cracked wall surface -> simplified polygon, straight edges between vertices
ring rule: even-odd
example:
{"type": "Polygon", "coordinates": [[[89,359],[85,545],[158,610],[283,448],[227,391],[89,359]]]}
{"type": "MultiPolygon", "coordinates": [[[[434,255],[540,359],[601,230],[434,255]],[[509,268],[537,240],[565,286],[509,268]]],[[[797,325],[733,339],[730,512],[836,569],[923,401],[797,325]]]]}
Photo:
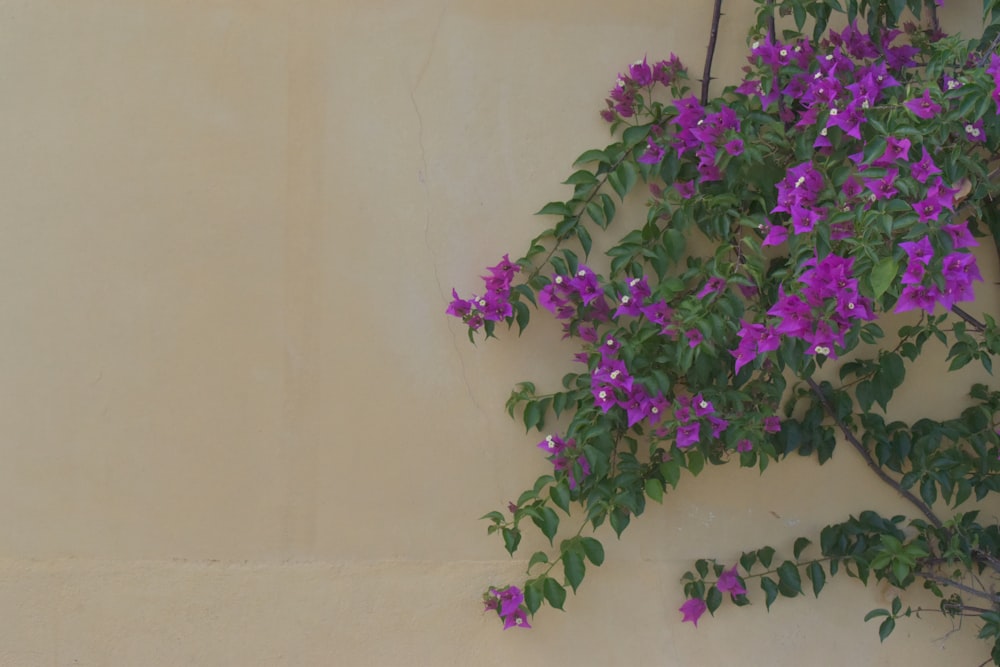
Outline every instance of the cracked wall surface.
{"type": "MultiPolygon", "coordinates": [[[[838,454],[821,475],[811,461],[789,461],[761,479],[754,471],[714,470],[634,523],[621,543],[603,532],[608,559],[567,602],[568,613],[544,611],[531,632],[504,632],[478,601],[485,586],[517,581],[526,563],[509,559],[476,517],[511,500],[548,465],[503,407],[513,383],[526,379],[557,383],[572,353],[542,316],[522,336],[470,346],[460,325],[444,315],[452,286],[466,294],[504,251],[517,256],[543,224],[531,213],[564,193],[572,158],[608,137],[597,113],[618,72],[637,58],[678,54],[699,70],[711,7],[685,1],[487,0],[214,0],[194,4],[162,0],[0,2],[0,80],[4,89],[0,173],[5,205],[0,262],[4,340],[0,412],[0,667],[138,665],[656,665],[801,664],[908,665],[976,664],[983,659],[973,632],[955,633],[942,619],[903,624],[883,647],[862,617],[892,593],[834,581],[818,603],[802,600],[748,610],[726,609],[697,629],[680,624],[678,578],[698,556],[728,557],[767,542],[787,547],[795,537],[869,506],[906,509],[855,460],[838,454]]],[[[751,1],[729,0],[715,66],[720,82],[738,76],[751,1]]],[[[965,21],[976,8],[955,9],[965,21]]]]}

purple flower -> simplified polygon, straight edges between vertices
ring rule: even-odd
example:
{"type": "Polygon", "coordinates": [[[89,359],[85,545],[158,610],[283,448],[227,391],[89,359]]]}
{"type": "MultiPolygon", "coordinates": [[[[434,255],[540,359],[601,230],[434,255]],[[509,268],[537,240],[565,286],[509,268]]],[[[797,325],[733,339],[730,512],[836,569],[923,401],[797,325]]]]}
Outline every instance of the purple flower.
{"type": "Polygon", "coordinates": [[[922,119],[930,119],[941,113],[942,108],[930,98],[930,88],[925,88],[921,97],[910,100],[903,104],[916,116],[922,119]]]}
{"type": "Polygon", "coordinates": [[[603,291],[597,278],[593,271],[585,266],[581,265],[578,269],[575,277],[570,280],[570,285],[578,293],[585,304],[590,304],[599,297],[603,296],[603,291]]]}
{"type": "Polygon", "coordinates": [[[929,238],[925,236],[916,241],[903,242],[898,245],[906,251],[910,263],[917,263],[925,265],[933,258],[933,248],[929,238]]]}
{"type": "Polygon", "coordinates": [[[653,81],[653,73],[651,68],[647,63],[645,56],[642,61],[637,61],[628,67],[629,76],[635,83],[641,87],[649,86],[653,81]]]}
{"type": "Polygon", "coordinates": [[[941,230],[947,233],[951,239],[953,249],[959,249],[971,247],[975,247],[979,245],[975,240],[969,231],[967,222],[957,223],[959,224],[945,225],[941,226],[941,230]]]}
{"type": "Polygon", "coordinates": [[[637,160],[638,162],[646,164],[659,164],[663,159],[665,155],[665,148],[654,141],[652,137],[647,137],[647,147],[645,151],[637,160]]]}
{"type": "Polygon", "coordinates": [[[702,299],[710,295],[718,294],[725,289],[726,283],[724,279],[720,277],[710,277],[706,283],[696,295],[697,298],[702,299]]]}
{"type": "Polygon", "coordinates": [[[696,628],[699,619],[707,609],[705,601],[699,598],[690,598],[678,609],[683,615],[682,622],[692,622],[696,628]]]}
{"type": "Polygon", "coordinates": [[[504,630],[508,629],[512,627],[518,627],[528,629],[532,627],[528,621],[526,610],[522,608],[517,608],[512,614],[505,617],[504,620],[504,630]]]}
{"type": "Polygon", "coordinates": [[[497,610],[499,615],[504,621],[504,629],[515,627],[530,628],[524,603],[524,596],[521,590],[515,586],[508,586],[502,589],[490,588],[484,600],[486,610],[497,610]]]}
{"type": "Polygon", "coordinates": [[[773,225],[769,223],[761,226],[766,233],[766,237],[762,240],[762,246],[775,246],[780,245],[786,241],[789,235],[789,230],[781,225],[773,225]]]}
{"type": "Polygon", "coordinates": [[[936,199],[925,198],[925,199],[912,203],[912,206],[918,215],[919,221],[924,223],[937,219],[941,212],[942,208],[938,200],[936,199]]]}
{"type": "Polygon", "coordinates": [[[929,153],[927,151],[926,147],[922,147],[922,156],[920,160],[910,166],[912,176],[921,183],[925,183],[930,176],[941,173],[941,170],[937,167],[929,153]]]}
{"type": "Polygon", "coordinates": [[[751,440],[747,439],[740,439],[737,444],[737,452],[743,453],[744,452],[750,452],[753,448],[753,444],[751,440]]]}
{"type": "Polygon", "coordinates": [[[966,138],[974,142],[984,143],[986,140],[986,135],[983,120],[979,119],[973,123],[967,123],[964,127],[966,138]]]}
{"type": "Polygon", "coordinates": [[[880,157],[873,161],[873,166],[890,166],[900,159],[906,160],[911,144],[910,139],[900,139],[890,136],[886,138],[886,149],[880,157]]]}
{"type": "Polygon", "coordinates": [[[863,178],[864,182],[876,200],[887,199],[893,198],[899,192],[894,186],[895,181],[898,176],[898,169],[887,169],[885,175],[881,178],[863,178]]]}
{"type": "Polygon", "coordinates": [[[740,582],[737,572],[737,567],[735,564],[731,569],[723,572],[720,576],[716,584],[717,589],[721,592],[728,593],[732,595],[745,595],[747,591],[740,582]]]}
{"type": "Polygon", "coordinates": [[[690,348],[696,348],[704,339],[703,335],[700,330],[696,329],[692,329],[685,332],[685,336],[688,340],[688,344],[690,348]]]}
{"type": "Polygon", "coordinates": [[[697,421],[680,426],[677,430],[676,443],[677,447],[683,449],[691,446],[697,443],[699,440],[700,425],[697,421]]]}
{"type": "Polygon", "coordinates": [[[494,277],[502,280],[506,285],[510,285],[515,274],[520,271],[520,266],[510,261],[508,254],[505,254],[497,265],[486,268],[494,277]]]}
{"type": "Polygon", "coordinates": [[[459,318],[463,318],[468,315],[469,315],[472,309],[472,301],[461,299],[453,287],[452,292],[453,299],[446,310],[446,314],[452,315],[459,318]]]}
{"type": "Polygon", "coordinates": [[[764,418],[763,422],[764,426],[764,431],[768,433],[775,433],[780,432],[781,428],[780,423],[780,418],[777,416],[769,416],[764,418]]]}
{"type": "Polygon", "coordinates": [[[894,312],[900,313],[915,309],[922,309],[929,313],[933,312],[940,294],[936,288],[928,287],[921,285],[906,285],[903,289],[894,309],[894,312]]]}
{"type": "Polygon", "coordinates": [[[683,182],[677,181],[674,186],[679,195],[684,199],[689,199],[695,194],[695,183],[692,181],[683,182]]]}
{"type": "Polygon", "coordinates": [[[724,144],[723,148],[732,156],[737,156],[742,154],[744,149],[744,142],[740,139],[735,139],[724,144]]]}

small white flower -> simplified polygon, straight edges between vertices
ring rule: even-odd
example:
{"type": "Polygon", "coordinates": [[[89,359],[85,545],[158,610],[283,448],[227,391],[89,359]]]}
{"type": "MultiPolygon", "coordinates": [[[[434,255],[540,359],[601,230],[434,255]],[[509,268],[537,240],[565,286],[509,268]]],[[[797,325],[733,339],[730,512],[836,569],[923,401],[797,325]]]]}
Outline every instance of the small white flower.
{"type": "Polygon", "coordinates": [[[836,108],[831,108],[829,114],[831,117],[839,115],[838,114],[838,109],[836,108]]]}
{"type": "Polygon", "coordinates": [[[654,415],[659,413],[659,409],[657,407],[653,406],[650,411],[654,415]]]}
{"type": "Polygon", "coordinates": [[[786,57],[788,54],[788,53],[787,49],[784,48],[779,51],[779,55],[782,57],[786,57]]]}
{"type": "Polygon", "coordinates": [[[827,136],[828,132],[828,129],[825,127],[821,129],[819,134],[822,136],[827,136]]]}
{"type": "Polygon", "coordinates": [[[621,302],[623,305],[627,305],[630,301],[630,296],[626,295],[621,297],[621,302]]]}
{"type": "Polygon", "coordinates": [[[861,106],[864,109],[868,109],[870,106],[869,101],[867,100],[863,100],[861,106]]]}
{"type": "Polygon", "coordinates": [[[825,346],[817,346],[815,349],[816,354],[825,355],[829,355],[831,351],[829,347],[825,346]]]}
{"type": "Polygon", "coordinates": [[[699,407],[703,409],[707,408],[708,406],[708,402],[704,400],[703,400],[699,403],[699,407]]]}
{"type": "Polygon", "coordinates": [[[760,46],[760,42],[758,41],[754,41],[751,46],[752,50],[755,50],[759,48],[760,46]]]}
{"type": "Polygon", "coordinates": [[[563,277],[561,276],[556,276],[554,282],[557,284],[562,284],[563,282],[563,277]]]}
{"type": "Polygon", "coordinates": [[[800,176],[793,187],[797,188],[804,184],[805,180],[804,176],[800,176]]]}
{"type": "Polygon", "coordinates": [[[585,277],[586,275],[586,271],[582,270],[579,270],[577,274],[579,278],[580,277],[585,277]]]}

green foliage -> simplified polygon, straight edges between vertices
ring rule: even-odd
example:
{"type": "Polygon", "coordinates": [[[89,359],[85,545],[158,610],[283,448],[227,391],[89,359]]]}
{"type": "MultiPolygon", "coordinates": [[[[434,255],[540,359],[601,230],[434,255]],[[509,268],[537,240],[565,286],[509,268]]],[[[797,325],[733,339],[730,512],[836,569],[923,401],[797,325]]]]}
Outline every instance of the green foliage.
{"type": "Polygon", "coordinates": [[[549,434],[538,444],[553,466],[507,508],[483,516],[511,556],[517,555],[523,530],[537,529],[553,549],[531,554],[523,589],[494,589],[486,604],[502,610],[500,596],[524,595],[518,608],[532,615],[545,604],[562,610],[568,586],[576,593],[588,570],[606,559],[602,542],[588,534],[607,524],[618,538],[646,510],[647,500],[669,508],[666,498],[713,466],[731,463],[764,471],[794,454],[825,463],[835,454],[852,457],[910,504],[910,515],[884,516],[870,509],[785,544],[746,550],[733,562],[702,558],[682,578],[685,621],[730,603],[741,606],[820,593],[838,573],[865,584],[883,582],[903,591],[887,608],[869,612],[883,642],[901,620],[928,611],[902,603],[910,587],[921,586],[940,600],[939,614],[979,619],[979,637],[991,643],[991,658],[1000,665],[1000,526],[974,507],[1000,489],[1000,393],[986,384],[974,384],[959,415],[900,421],[899,398],[933,402],[941,388],[912,386],[911,364],[943,362],[941,374],[975,365],[989,374],[1000,344],[996,317],[970,305],[980,274],[971,246],[1000,242],[1000,189],[994,179],[1000,164],[1000,55],[1000,1],[985,0],[983,33],[975,40],[943,35],[931,0],[758,0],[758,17],[750,32],[751,64],[740,87],[730,86],[717,98],[697,101],[678,62],[637,63],[621,76],[602,114],[613,130],[611,144],[582,152],[564,184],[573,194],[537,211],[548,223],[515,266],[490,267],[485,298],[455,299],[449,311],[489,339],[502,321],[522,332],[535,310],[553,313],[576,348],[577,371],[565,374],[558,391],[544,392],[527,380],[514,387],[505,409],[527,429],[549,434]],[[647,214],[625,221],[622,203],[644,197],[647,214]],[[834,40],[842,49],[830,50],[831,25],[845,25],[834,40]]]}

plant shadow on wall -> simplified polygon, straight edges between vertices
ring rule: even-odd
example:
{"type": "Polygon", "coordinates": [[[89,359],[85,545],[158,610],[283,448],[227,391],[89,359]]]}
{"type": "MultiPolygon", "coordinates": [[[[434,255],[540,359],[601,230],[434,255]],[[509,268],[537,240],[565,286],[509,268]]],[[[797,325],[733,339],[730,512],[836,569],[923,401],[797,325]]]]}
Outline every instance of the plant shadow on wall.
{"type": "Polygon", "coordinates": [[[617,141],[580,155],[568,180],[573,196],[540,209],[557,222],[533,240],[523,258],[489,267],[482,294],[464,300],[455,291],[448,312],[467,324],[470,338],[493,336],[499,322],[523,331],[534,309],[549,311],[580,348],[559,392],[541,395],[530,381],[518,384],[506,406],[530,431],[556,416],[567,426],[538,443],[554,466],[507,508],[484,516],[512,556],[524,531],[534,525],[553,548],[531,554],[524,583],[488,589],[483,599],[507,627],[524,627],[544,603],[562,610],[568,592],[605,559],[602,544],[583,530],[608,523],[619,537],[633,518],[709,464],[735,463],[763,471],[795,452],[827,461],[837,445],[861,457],[873,474],[908,501],[911,516],[883,516],[874,508],[796,540],[786,557],[767,546],[744,552],[734,564],[699,559],[683,578],[683,620],[694,623],[723,604],[748,605],[752,587],[768,607],[779,598],[819,593],[835,574],[905,589],[920,585],[941,599],[938,608],[911,608],[900,597],[868,614],[884,641],[900,618],[935,613],[963,620],[990,644],[991,661],[1000,665],[1000,527],[975,511],[976,503],[1000,491],[1000,392],[980,383],[972,387],[964,411],[947,420],[889,421],[893,397],[906,382],[908,365],[945,347],[950,372],[974,362],[991,372],[1000,337],[995,317],[974,307],[974,287],[983,280],[972,248],[1000,240],[1000,214],[996,202],[1000,141],[1000,0],[985,0],[983,36],[971,40],[941,32],[934,0],[760,0],[744,80],[710,100],[707,89],[722,0],[717,0],[699,98],[690,92],[686,71],[677,58],[632,64],[616,81],[602,114],[617,141]],[[615,221],[617,208],[641,181],[649,187],[645,220],[615,221]],[[597,266],[591,262],[592,233],[618,237],[597,266]],[[893,334],[879,325],[890,314],[907,322],[893,334]],[[571,520],[576,533],[555,543],[560,524],[571,520]]]}

